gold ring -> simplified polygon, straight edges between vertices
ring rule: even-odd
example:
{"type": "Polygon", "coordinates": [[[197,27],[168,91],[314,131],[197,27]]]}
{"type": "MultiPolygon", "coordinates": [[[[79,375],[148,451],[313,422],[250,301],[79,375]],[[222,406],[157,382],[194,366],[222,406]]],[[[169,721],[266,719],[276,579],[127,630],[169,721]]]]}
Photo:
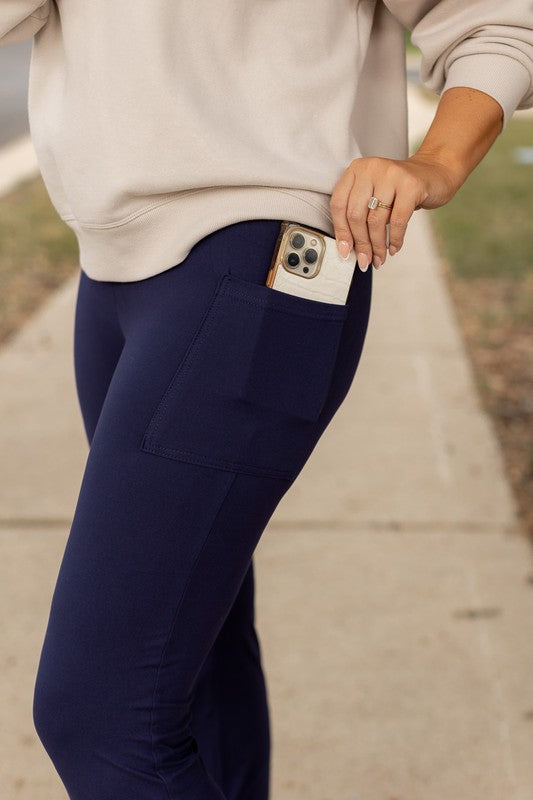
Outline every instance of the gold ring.
{"type": "Polygon", "coordinates": [[[392,205],[391,205],[384,203],[374,196],[372,196],[369,201],[368,204],[368,208],[373,210],[379,207],[390,209],[392,208],[392,205]]]}

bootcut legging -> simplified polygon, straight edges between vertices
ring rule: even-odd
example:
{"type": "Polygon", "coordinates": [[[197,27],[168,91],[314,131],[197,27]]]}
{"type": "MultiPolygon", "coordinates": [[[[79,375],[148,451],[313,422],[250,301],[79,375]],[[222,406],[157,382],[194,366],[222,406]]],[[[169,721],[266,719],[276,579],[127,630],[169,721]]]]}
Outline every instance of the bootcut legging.
{"type": "Polygon", "coordinates": [[[270,741],[268,699],[254,619],[253,551],[278,503],[290,487],[350,388],[362,351],[370,309],[372,272],[356,269],[346,306],[292,296],[264,285],[281,221],[255,218],[222,227],[198,241],[184,261],[150,278],[129,282],[95,281],[80,271],[74,330],[74,368],[80,406],[90,446],[72,524],[58,573],[36,677],[33,701],[34,726],[71,800],[267,800],[269,794],[270,741]]]}

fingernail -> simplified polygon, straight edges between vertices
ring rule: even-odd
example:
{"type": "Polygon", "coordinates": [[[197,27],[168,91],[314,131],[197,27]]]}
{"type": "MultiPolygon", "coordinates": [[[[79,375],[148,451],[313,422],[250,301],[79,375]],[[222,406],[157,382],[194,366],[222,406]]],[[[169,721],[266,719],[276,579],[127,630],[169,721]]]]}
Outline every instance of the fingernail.
{"type": "Polygon", "coordinates": [[[357,260],[359,267],[363,272],[367,270],[369,262],[368,257],[363,253],[358,253],[357,256],[357,260]]]}
{"type": "Polygon", "coordinates": [[[390,245],[389,248],[389,254],[392,256],[394,256],[397,252],[398,251],[396,247],[394,245],[390,245]]]}
{"type": "Polygon", "coordinates": [[[379,269],[382,264],[382,262],[380,258],[379,257],[375,257],[373,260],[373,264],[374,268],[379,269]]]}
{"type": "Polygon", "coordinates": [[[351,245],[343,239],[338,242],[338,250],[341,257],[345,260],[348,258],[351,250],[351,245]]]}

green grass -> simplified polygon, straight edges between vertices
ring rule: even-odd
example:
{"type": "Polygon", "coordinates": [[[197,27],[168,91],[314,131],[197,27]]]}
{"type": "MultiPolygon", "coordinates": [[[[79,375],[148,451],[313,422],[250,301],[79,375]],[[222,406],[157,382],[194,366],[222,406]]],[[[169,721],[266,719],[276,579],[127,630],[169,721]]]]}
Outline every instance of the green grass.
{"type": "Polygon", "coordinates": [[[471,359],[474,375],[484,406],[492,418],[502,448],[508,476],[515,492],[522,521],[533,542],[533,363],[530,355],[533,337],[533,165],[517,164],[513,158],[515,147],[533,146],[533,119],[515,117],[449,204],[429,212],[443,261],[444,271],[471,359]]]}
{"type": "Polygon", "coordinates": [[[487,155],[471,174],[452,200],[446,205],[430,213],[442,250],[450,263],[453,275],[465,279],[483,277],[525,279],[533,270],[533,165],[521,165],[512,160],[515,147],[533,145],[533,119],[515,119],[510,121],[506,129],[498,138],[487,155]]]}
{"type": "Polygon", "coordinates": [[[37,178],[22,182],[9,194],[0,198],[0,342],[5,341],[36,309],[47,296],[78,268],[78,246],[74,233],[59,217],[51,203],[42,179],[39,175],[37,178]]]}
{"type": "Polygon", "coordinates": [[[411,32],[408,30],[406,30],[405,33],[406,46],[407,52],[411,52],[414,53],[419,54],[420,52],[419,48],[414,45],[411,40],[411,32]]]}

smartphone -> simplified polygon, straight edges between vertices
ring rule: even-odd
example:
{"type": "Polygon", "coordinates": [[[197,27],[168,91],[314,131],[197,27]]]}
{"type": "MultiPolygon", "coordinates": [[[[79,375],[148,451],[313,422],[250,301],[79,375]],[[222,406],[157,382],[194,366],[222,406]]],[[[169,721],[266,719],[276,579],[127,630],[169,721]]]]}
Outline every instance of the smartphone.
{"type": "Polygon", "coordinates": [[[345,305],[356,265],[356,258],[353,248],[347,260],[343,260],[338,253],[336,242],[334,238],[316,229],[289,221],[282,221],[266,280],[266,285],[276,290],[315,300],[345,305]]]}

